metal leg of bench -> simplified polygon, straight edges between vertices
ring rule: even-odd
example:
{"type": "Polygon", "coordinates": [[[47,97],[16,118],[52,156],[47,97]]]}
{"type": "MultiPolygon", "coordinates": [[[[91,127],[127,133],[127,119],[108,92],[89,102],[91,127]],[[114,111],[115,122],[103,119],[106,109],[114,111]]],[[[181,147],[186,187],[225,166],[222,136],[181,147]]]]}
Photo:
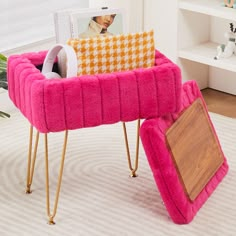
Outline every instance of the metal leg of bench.
{"type": "Polygon", "coordinates": [[[137,126],[136,143],[136,157],[135,155],[134,169],[131,162],[130,151],[129,146],[127,133],[126,126],[125,122],[123,122],[123,126],[124,136],[125,140],[126,148],[128,163],[129,168],[131,172],[130,175],[132,177],[137,177],[137,176],[136,172],[138,168],[139,150],[139,134],[140,124],[140,120],[139,118],[137,122],[137,126]]]}
{"type": "Polygon", "coordinates": [[[33,137],[33,127],[31,124],[30,129],[29,145],[28,154],[28,161],[27,174],[26,187],[26,191],[25,189],[26,194],[30,194],[32,192],[31,187],[33,179],[35,164],[37,153],[38,144],[39,140],[39,133],[37,130],[34,147],[33,156],[32,155],[33,137]]]}
{"type": "Polygon", "coordinates": [[[58,178],[57,188],[55,198],[54,207],[52,213],[51,212],[50,205],[50,201],[49,182],[49,173],[48,154],[48,141],[47,134],[45,134],[45,166],[46,184],[46,200],[47,214],[49,218],[49,219],[48,223],[51,225],[55,224],[54,219],[55,215],[56,215],[59,197],[60,190],[61,186],[63,172],[64,164],[65,157],[67,144],[68,134],[68,130],[65,131],[63,150],[62,151],[61,161],[58,178]]]}

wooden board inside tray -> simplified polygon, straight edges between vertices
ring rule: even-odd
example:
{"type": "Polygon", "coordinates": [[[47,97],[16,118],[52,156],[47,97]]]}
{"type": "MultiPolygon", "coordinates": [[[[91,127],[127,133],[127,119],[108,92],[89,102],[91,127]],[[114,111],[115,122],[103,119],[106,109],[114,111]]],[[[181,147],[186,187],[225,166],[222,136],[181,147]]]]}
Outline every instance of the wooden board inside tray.
{"type": "Polygon", "coordinates": [[[202,103],[201,99],[197,99],[190,107],[189,106],[166,132],[166,139],[170,150],[179,176],[182,182],[184,189],[192,202],[199,194],[219,168],[223,163],[224,157],[208,117],[206,109],[202,103]]]}

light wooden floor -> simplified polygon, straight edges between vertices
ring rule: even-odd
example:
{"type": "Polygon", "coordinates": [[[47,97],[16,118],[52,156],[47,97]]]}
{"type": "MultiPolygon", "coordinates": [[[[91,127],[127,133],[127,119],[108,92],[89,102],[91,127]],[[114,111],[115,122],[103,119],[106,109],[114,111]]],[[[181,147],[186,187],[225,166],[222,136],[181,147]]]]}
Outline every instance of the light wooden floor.
{"type": "Polygon", "coordinates": [[[212,112],[220,114],[226,116],[234,118],[236,118],[236,96],[215,90],[206,88],[208,89],[204,89],[201,91],[208,108],[209,111],[212,112]]]}

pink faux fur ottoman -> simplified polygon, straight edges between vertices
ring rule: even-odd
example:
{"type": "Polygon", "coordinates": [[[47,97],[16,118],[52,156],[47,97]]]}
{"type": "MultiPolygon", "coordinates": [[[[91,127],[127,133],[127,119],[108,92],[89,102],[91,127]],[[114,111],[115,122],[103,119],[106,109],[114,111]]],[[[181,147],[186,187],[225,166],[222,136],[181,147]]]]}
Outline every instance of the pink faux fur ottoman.
{"type": "Polygon", "coordinates": [[[71,78],[50,80],[45,78],[38,68],[42,65],[47,51],[35,53],[28,53],[20,55],[11,56],[8,61],[8,74],[9,96],[15,105],[36,129],[42,133],[55,132],[115,123],[121,121],[126,122],[138,119],[158,117],[162,115],[178,111],[180,107],[181,83],[181,74],[179,68],[162,54],[156,50],[155,67],[144,69],[138,69],[131,71],[106,74],[100,74],[92,76],[83,76],[71,78]]]}
{"type": "MultiPolygon", "coordinates": [[[[36,136],[34,153],[32,148],[33,126],[38,130],[37,134],[44,133],[45,149],[45,163],[47,212],[49,219],[49,224],[55,224],[54,219],[56,212],[62,177],[67,140],[68,130],[90,127],[106,124],[112,124],[120,121],[125,122],[146,118],[152,118],[176,112],[180,109],[181,93],[181,74],[179,68],[158,51],[156,51],[155,58],[155,66],[145,69],[138,69],[130,71],[106,74],[90,75],[70,78],[58,79],[47,79],[40,71],[47,52],[29,53],[21,55],[11,56],[8,60],[8,75],[9,95],[14,104],[28,120],[30,124],[30,135],[28,161],[26,192],[30,193],[34,170],[34,166],[37,150],[39,134],[36,136]],[[51,214],[50,210],[48,152],[48,148],[47,133],[54,132],[65,131],[65,135],[54,208],[51,214]]],[[[134,177],[137,167],[133,169],[130,163],[129,167],[134,177]]],[[[126,140],[126,145],[127,153],[129,152],[128,143],[126,140]]],[[[137,166],[138,155],[138,150],[136,156],[136,162],[135,166],[137,166]]],[[[54,68],[58,65],[55,61],[54,68]]],[[[127,154],[128,161],[130,161],[129,155],[127,154]]]]}

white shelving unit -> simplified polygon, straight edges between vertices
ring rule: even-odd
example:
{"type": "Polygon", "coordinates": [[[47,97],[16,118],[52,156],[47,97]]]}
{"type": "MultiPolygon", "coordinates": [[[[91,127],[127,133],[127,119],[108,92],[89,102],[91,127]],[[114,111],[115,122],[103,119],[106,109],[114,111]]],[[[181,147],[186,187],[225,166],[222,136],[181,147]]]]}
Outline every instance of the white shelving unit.
{"type": "Polygon", "coordinates": [[[182,70],[182,75],[184,81],[193,79],[197,81],[200,88],[204,88],[208,87],[236,95],[236,57],[235,55],[229,58],[215,60],[217,45],[226,43],[226,39],[224,37],[224,33],[230,30],[229,25],[230,22],[234,23],[234,27],[236,27],[236,9],[227,8],[222,6],[224,0],[178,0],[177,29],[178,33],[177,54],[177,62],[180,66],[182,70]]]}

